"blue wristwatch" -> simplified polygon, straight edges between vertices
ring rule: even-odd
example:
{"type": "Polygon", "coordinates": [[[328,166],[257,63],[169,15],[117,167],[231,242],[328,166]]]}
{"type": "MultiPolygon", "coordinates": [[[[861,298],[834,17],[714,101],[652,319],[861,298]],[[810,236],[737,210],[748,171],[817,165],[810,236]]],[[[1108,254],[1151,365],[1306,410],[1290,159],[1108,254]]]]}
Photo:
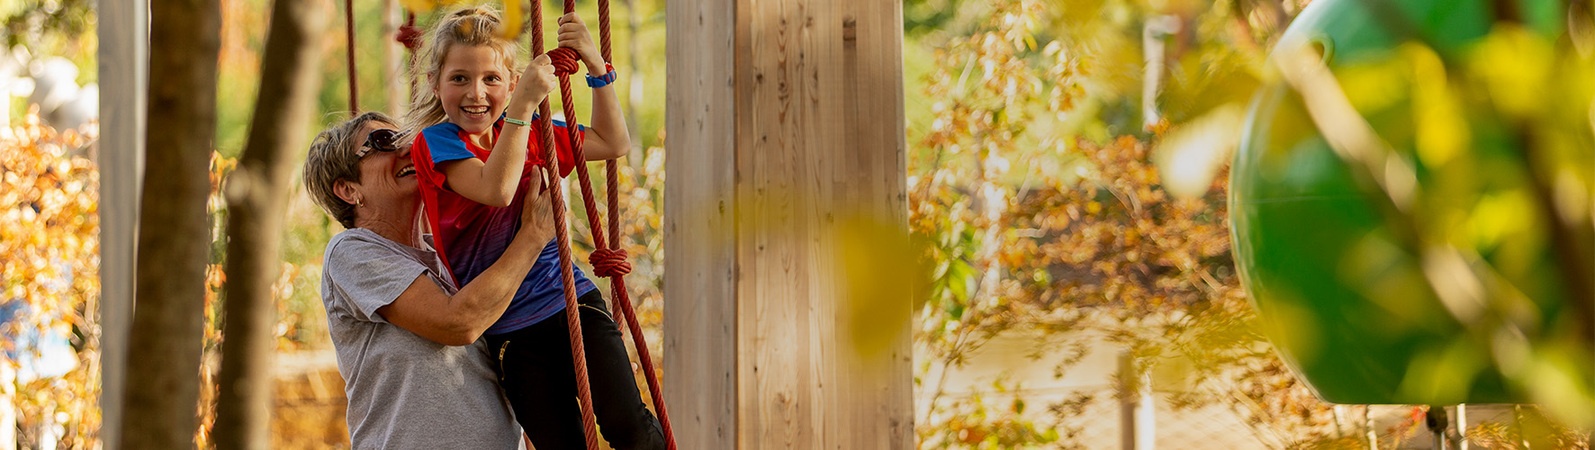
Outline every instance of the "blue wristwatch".
{"type": "Polygon", "coordinates": [[[607,71],[604,75],[595,77],[590,74],[586,76],[586,80],[589,87],[596,89],[601,88],[613,83],[617,79],[618,75],[611,63],[606,63],[605,67],[607,71]]]}

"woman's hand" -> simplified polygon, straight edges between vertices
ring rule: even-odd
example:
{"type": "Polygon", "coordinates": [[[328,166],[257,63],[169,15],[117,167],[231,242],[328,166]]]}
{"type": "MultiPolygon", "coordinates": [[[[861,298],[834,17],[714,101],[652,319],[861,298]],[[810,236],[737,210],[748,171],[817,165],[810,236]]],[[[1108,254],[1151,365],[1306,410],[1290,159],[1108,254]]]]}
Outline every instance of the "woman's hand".
{"type": "Polygon", "coordinates": [[[576,50],[580,54],[589,74],[600,77],[608,72],[602,54],[599,49],[594,43],[588,30],[584,23],[576,13],[564,14],[559,19],[558,46],[576,50]]]}
{"type": "MultiPolygon", "coordinates": [[[[542,182],[534,182],[525,199],[521,215],[522,227],[501,257],[473,280],[451,295],[445,291],[428,274],[419,274],[402,294],[391,303],[375,310],[384,320],[424,338],[444,345],[457,346],[471,345],[502,315],[545,246],[554,236],[552,202],[540,188],[542,182]]],[[[539,181],[544,177],[540,170],[532,176],[539,181]]]]}
{"type": "Polygon", "coordinates": [[[521,225],[520,233],[528,234],[535,244],[537,249],[542,249],[554,236],[554,221],[551,204],[547,191],[541,187],[546,186],[544,171],[540,169],[534,169],[531,186],[527,191],[521,215],[521,225]]]}
{"type": "Polygon", "coordinates": [[[513,118],[524,120],[529,120],[533,111],[555,88],[557,81],[550,58],[546,54],[537,56],[531,62],[519,77],[510,101],[508,113],[513,118]]]}

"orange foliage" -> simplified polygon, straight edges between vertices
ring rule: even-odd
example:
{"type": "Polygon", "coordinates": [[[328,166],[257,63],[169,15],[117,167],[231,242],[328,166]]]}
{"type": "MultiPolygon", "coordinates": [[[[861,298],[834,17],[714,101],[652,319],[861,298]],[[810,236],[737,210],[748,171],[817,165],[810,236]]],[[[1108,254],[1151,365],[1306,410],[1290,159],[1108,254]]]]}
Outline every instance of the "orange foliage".
{"type": "Polygon", "coordinates": [[[96,137],[69,130],[62,133],[40,124],[36,113],[29,113],[20,125],[0,130],[0,283],[0,307],[19,314],[0,324],[0,351],[0,373],[19,374],[19,378],[0,377],[0,392],[13,392],[24,444],[46,438],[29,434],[48,422],[60,427],[43,431],[58,434],[62,448],[92,448],[98,445],[99,414],[99,327],[96,302],[99,296],[98,177],[93,162],[79,155],[96,137]],[[17,345],[64,337],[72,347],[71,369],[59,376],[27,377],[18,361],[5,356],[9,353],[37,363],[42,356],[37,345],[17,345]],[[19,336],[40,338],[17,340],[19,336]]]}

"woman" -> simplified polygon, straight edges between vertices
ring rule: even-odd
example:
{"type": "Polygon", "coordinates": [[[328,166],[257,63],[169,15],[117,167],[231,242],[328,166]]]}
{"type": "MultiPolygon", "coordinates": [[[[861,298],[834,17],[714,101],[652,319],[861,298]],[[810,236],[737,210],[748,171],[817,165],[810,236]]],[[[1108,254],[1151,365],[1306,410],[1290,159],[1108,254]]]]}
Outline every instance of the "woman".
{"type": "Polygon", "coordinates": [[[518,447],[521,435],[497,385],[492,361],[479,337],[503,313],[521,281],[553,234],[551,213],[545,196],[529,195],[521,214],[521,223],[534,225],[521,228],[501,258],[466,286],[456,289],[449,273],[419,226],[420,208],[416,178],[407,143],[402,143],[392,119],[373,111],[322,131],[312,144],[304,168],[304,183],[312,198],[347,229],[328,241],[324,259],[322,296],[349,403],[347,417],[353,448],[449,448],[498,449],[518,447]]]}

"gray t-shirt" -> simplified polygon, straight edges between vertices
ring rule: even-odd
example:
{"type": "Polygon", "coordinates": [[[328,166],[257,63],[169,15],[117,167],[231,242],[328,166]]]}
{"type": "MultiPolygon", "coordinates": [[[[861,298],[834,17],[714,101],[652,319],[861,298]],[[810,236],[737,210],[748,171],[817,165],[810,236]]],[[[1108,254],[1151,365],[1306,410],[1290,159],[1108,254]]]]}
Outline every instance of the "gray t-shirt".
{"type": "Polygon", "coordinates": [[[355,228],[334,235],[326,247],[321,293],[349,403],[346,417],[354,449],[513,449],[521,445],[520,430],[503,398],[488,351],[482,341],[459,347],[435,343],[387,322],[376,310],[391,303],[423,274],[452,295],[457,290],[437,254],[430,247],[419,249],[396,243],[366,229],[355,228]]]}

